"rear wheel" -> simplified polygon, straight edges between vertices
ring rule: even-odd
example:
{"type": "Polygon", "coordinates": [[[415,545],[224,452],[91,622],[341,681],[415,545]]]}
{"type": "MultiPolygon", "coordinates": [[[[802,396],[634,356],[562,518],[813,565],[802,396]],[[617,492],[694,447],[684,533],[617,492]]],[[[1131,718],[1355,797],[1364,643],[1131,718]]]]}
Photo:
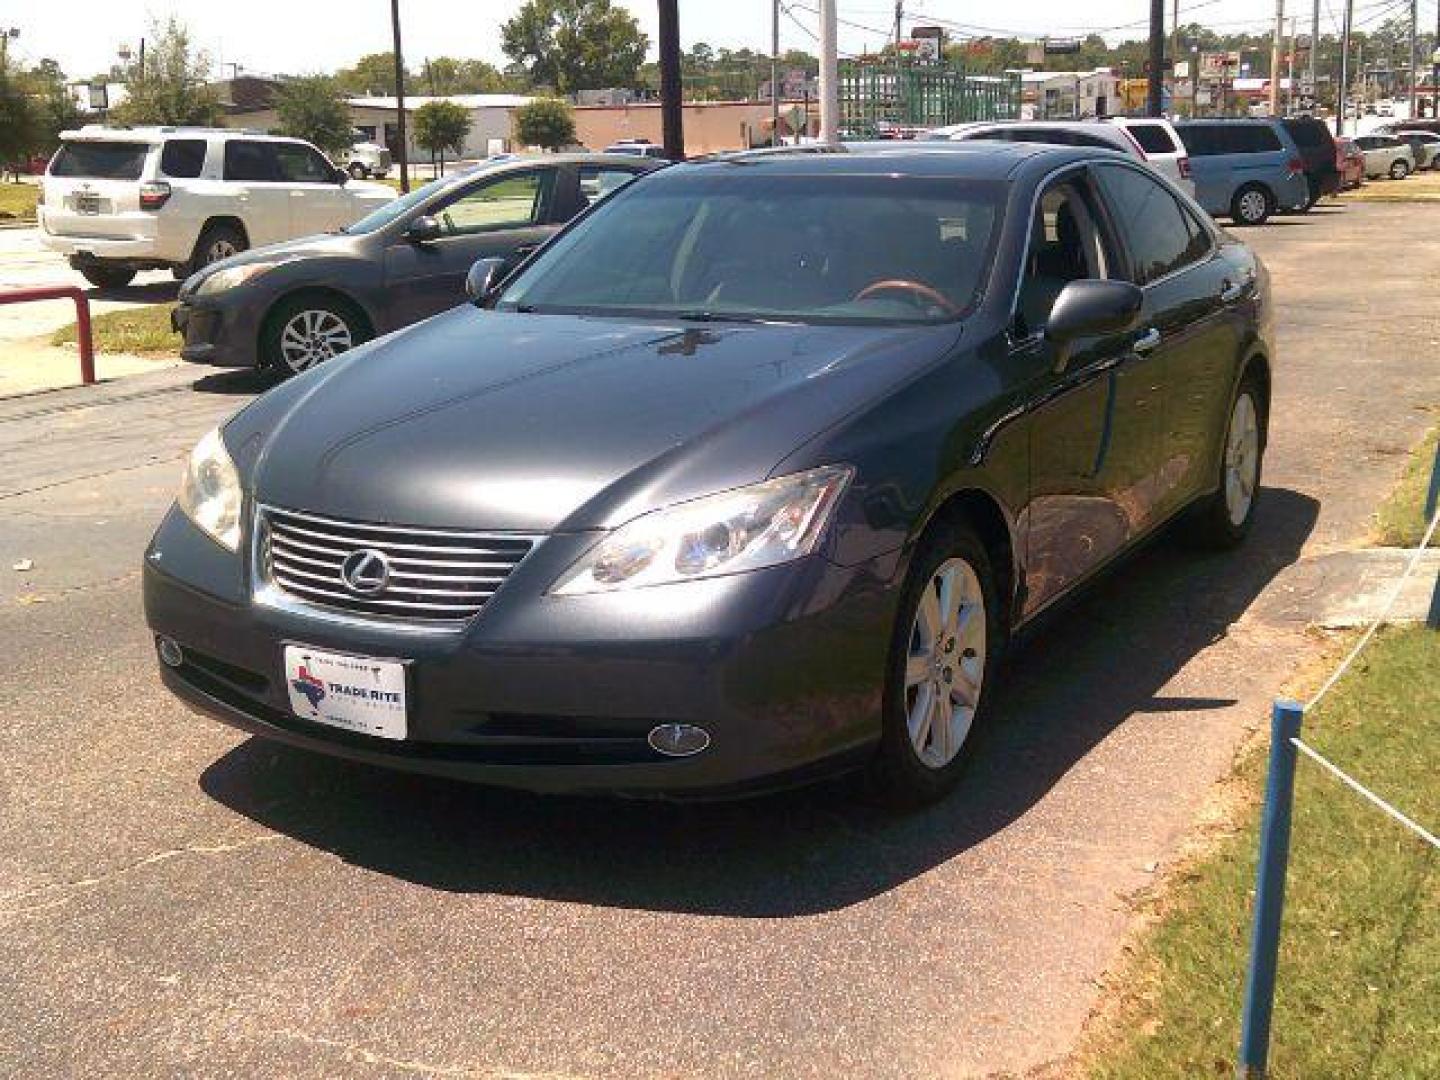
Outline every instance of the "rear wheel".
{"type": "Polygon", "coordinates": [[[1245,226],[1258,226],[1264,224],[1274,212],[1274,198],[1267,189],[1257,184],[1248,184],[1239,189],[1232,198],[1231,211],[1231,218],[1237,224],[1245,226]]]}
{"type": "Polygon", "coordinates": [[[1390,165],[1389,172],[1390,179],[1399,180],[1405,179],[1409,175],[1410,169],[1408,162],[1403,159],[1397,159],[1390,165]]]}
{"type": "Polygon", "coordinates": [[[892,637],[883,706],[881,744],[870,770],[870,778],[886,801],[903,806],[918,806],[940,799],[956,785],[967,762],[970,737],[983,714],[1000,641],[992,568],[987,550],[975,532],[966,525],[945,525],[932,532],[917,552],[903,592],[892,637]]]}
{"type": "Polygon", "coordinates": [[[355,306],[337,297],[301,295],[282,301],[266,320],[260,344],[262,363],[285,375],[298,374],[348,350],[373,336],[367,320],[355,306]]]}
{"type": "Polygon", "coordinates": [[[1206,546],[1224,548],[1236,546],[1249,534],[1260,492],[1262,461],[1267,439],[1267,417],[1260,379],[1253,374],[1246,374],[1233,402],[1222,448],[1221,475],[1219,489],[1197,506],[1195,515],[1197,527],[1193,534],[1206,546]]]}
{"type": "Polygon", "coordinates": [[[95,264],[77,267],[84,278],[99,289],[115,289],[128,286],[136,275],[136,270],[119,267],[111,267],[95,264]]]}
{"type": "Polygon", "coordinates": [[[208,226],[200,235],[187,268],[189,273],[194,273],[208,265],[244,251],[248,248],[248,243],[243,231],[232,225],[220,223],[208,226]]]}

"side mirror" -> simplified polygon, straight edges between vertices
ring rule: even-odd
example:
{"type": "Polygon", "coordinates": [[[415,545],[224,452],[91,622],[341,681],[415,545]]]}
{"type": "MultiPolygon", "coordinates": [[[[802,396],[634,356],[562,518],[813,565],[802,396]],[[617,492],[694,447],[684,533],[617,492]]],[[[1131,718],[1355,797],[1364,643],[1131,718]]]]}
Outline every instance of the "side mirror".
{"type": "Polygon", "coordinates": [[[406,230],[405,236],[409,241],[417,243],[427,243],[438,239],[442,234],[441,226],[437,219],[429,215],[420,215],[413,220],[406,230]]]}
{"type": "Polygon", "coordinates": [[[1045,327],[1045,338],[1058,344],[1067,345],[1078,338],[1119,333],[1132,329],[1138,321],[1143,303],[1143,291],[1132,283],[1109,280],[1085,279],[1070,282],[1060,292],[1052,308],[1045,327]]]}
{"type": "Polygon", "coordinates": [[[466,291],[471,300],[478,302],[486,300],[501,282],[506,264],[506,260],[496,257],[488,257],[477,260],[469,270],[466,280],[466,291]]]}

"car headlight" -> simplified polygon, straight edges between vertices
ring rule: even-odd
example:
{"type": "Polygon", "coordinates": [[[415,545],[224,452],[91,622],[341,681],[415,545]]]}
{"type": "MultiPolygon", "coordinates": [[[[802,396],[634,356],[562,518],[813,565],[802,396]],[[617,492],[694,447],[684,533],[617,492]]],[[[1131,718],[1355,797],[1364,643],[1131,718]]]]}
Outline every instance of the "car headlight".
{"type": "Polygon", "coordinates": [[[177,502],[180,508],[194,524],[218,543],[233,552],[239,549],[242,490],[237,471],[221,437],[220,431],[217,427],[204,436],[192,451],[183,476],[177,502]]]}
{"type": "Polygon", "coordinates": [[[211,295],[234,288],[276,267],[280,263],[273,262],[255,262],[229,267],[213,272],[202,280],[196,291],[196,295],[211,295]]]}
{"type": "Polygon", "coordinates": [[[614,530],[565,573],[550,591],[562,595],[596,593],[712,577],[777,565],[811,553],[822,535],[854,470],[841,466],[827,466],[708,496],[645,514],[614,530]]]}

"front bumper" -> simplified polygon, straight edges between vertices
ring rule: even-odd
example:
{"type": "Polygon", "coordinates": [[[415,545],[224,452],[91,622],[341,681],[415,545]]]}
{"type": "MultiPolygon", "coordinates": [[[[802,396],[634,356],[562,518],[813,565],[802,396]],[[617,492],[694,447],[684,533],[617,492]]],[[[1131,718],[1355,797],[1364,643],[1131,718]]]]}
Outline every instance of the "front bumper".
{"type": "Polygon", "coordinates": [[[197,302],[194,296],[181,301],[171,312],[171,328],[184,339],[180,356],[186,361],[222,367],[250,367],[258,365],[258,334],[263,313],[243,305],[197,302]]]}
{"type": "Polygon", "coordinates": [[[816,555],[786,566],[710,580],[598,596],[554,597],[543,592],[594,537],[552,535],[525,560],[477,618],[459,632],[427,632],[256,604],[241,559],[221,550],[172,509],[147,553],[143,590],[151,630],[178,642],[187,653],[183,665],[160,668],[165,685],[194,708],[245,731],[323,753],[388,767],[530,790],[714,797],[778,785],[864,757],[878,737],[885,658],[894,614],[899,553],[844,569],[816,555]],[[286,641],[347,653],[410,660],[408,737],[398,743],[330,728],[292,715],[281,660],[286,641]],[[710,748],[690,758],[667,758],[648,746],[650,729],[666,723],[696,724],[709,732],[710,748]]]}

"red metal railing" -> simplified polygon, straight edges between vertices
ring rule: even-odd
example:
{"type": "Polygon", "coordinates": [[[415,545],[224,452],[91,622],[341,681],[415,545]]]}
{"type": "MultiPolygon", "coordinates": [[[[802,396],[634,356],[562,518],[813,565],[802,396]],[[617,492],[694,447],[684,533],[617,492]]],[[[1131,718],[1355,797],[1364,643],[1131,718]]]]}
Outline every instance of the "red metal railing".
{"type": "Polygon", "coordinates": [[[91,386],[96,380],[94,363],[93,344],[89,302],[85,293],[80,287],[56,285],[14,289],[0,290],[0,305],[32,301],[69,298],[75,302],[77,315],[77,337],[80,357],[82,384],[91,386]]]}

